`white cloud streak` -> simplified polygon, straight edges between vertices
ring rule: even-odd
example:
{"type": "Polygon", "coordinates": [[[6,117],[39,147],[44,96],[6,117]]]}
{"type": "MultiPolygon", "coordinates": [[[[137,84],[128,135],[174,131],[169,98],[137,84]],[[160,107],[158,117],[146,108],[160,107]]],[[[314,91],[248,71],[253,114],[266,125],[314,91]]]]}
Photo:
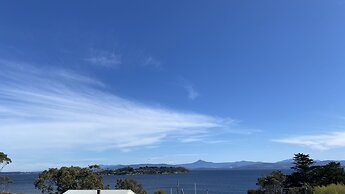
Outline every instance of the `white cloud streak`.
{"type": "Polygon", "coordinates": [[[312,149],[319,150],[327,150],[335,148],[345,147],[345,132],[332,132],[332,133],[313,135],[297,136],[288,138],[273,140],[271,141],[282,143],[299,145],[308,147],[312,149]]]}
{"type": "Polygon", "coordinates": [[[115,68],[122,64],[122,59],[121,55],[111,52],[96,50],[92,49],[94,50],[91,50],[91,56],[87,58],[84,60],[94,65],[99,66],[115,68]]]}
{"type": "Polygon", "coordinates": [[[192,85],[185,85],[184,87],[187,92],[188,96],[189,99],[193,100],[197,98],[198,96],[199,98],[199,94],[192,85]]]}
{"type": "Polygon", "coordinates": [[[168,140],[178,141],[184,138],[191,139],[196,137],[202,142],[202,137],[207,139],[207,133],[218,128],[226,128],[231,127],[232,119],[220,118],[202,114],[181,112],[169,109],[148,106],[119,97],[105,91],[104,84],[96,80],[66,71],[49,71],[36,68],[26,64],[0,61],[0,126],[1,136],[0,147],[4,149],[24,150],[57,149],[62,150],[75,148],[80,149],[99,151],[110,149],[128,150],[139,147],[157,145],[163,141],[168,140]]]}
{"type": "Polygon", "coordinates": [[[200,96],[200,95],[197,91],[192,83],[186,79],[182,77],[178,77],[177,80],[179,82],[179,86],[180,86],[185,89],[185,90],[187,93],[189,99],[192,100],[193,100],[200,96]]]}
{"type": "Polygon", "coordinates": [[[148,55],[144,61],[143,66],[151,66],[156,68],[160,68],[161,66],[161,62],[155,58],[149,55],[149,57],[148,55]]]}

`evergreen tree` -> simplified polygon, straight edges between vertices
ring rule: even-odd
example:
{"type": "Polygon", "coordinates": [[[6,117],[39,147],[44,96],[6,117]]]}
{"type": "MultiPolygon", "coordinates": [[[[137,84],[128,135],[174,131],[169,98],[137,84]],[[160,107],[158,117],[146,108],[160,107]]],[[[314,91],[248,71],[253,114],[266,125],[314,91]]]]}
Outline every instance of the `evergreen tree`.
{"type": "Polygon", "coordinates": [[[312,168],[314,163],[315,163],[313,159],[312,160],[308,154],[298,153],[296,154],[295,154],[293,158],[294,162],[293,161],[294,166],[292,167],[291,167],[294,171],[291,175],[287,176],[287,186],[290,187],[300,187],[305,184],[307,184],[311,182],[311,177],[310,173],[313,168],[312,168]]]}
{"type": "Polygon", "coordinates": [[[330,184],[345,183],[345,174],[344,170],[339,162],[329,162],[329,163],[323,166],[315,166],[311,172],[310,174],[311,184],[315,186],[325,186],[330,184]]]}

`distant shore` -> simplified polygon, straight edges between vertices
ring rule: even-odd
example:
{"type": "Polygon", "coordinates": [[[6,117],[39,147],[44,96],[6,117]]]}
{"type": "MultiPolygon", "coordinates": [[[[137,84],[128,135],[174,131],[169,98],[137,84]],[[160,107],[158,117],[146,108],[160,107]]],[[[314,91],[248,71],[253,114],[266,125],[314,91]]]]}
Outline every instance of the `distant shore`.
{"type": "Polygon", "coordinates": [[[147,167],[141,167],[137,168],[127,167],[122,168],[113,170],[112,169],[108,169],[102,170],[99,172],[103,175],[135,175],[154,174],[184,174],[189,173],[189,170],[183,167],[151,167],[145,166],[147,167]]]}

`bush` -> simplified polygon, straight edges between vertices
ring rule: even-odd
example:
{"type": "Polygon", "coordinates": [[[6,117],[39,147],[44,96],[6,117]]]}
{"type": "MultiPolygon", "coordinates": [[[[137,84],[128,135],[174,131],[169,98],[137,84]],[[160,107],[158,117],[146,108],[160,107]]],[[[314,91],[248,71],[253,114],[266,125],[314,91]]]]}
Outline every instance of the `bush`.
{"type": "Polygon", "coordinates": [[[345,192],[345,185],[341,184],[329,184],[331,185],[324,186],[320,186],[314,187],[314,193],[317,194],[344,194],[345,192]]]}
{"type": "Polygon", "coordinates": [[[264,191],[263,191],[256,189],[249,189],[247,192],[247,194],[264,194],[264,191]]]}
{"type": "Polygon", "coordinates": [[[155,192],[153,193],[155,194],[165,194],[165,191],[163,190],[159,190],[155,192]]]}
{"type": "Polygon", "coordinates": [[[134,193],[139,194],[147,194],[147,193],[144,189],[141,184],[132,179],[117,179],[116,186],[115,184],[115,189],[119,189],[132,190],[134,193]]]}
{"type": "Polygon", "coordinates": [[[309,184],[304,184],[300,187],[292,187],[288,188],[287,193],[288,194],[314,194],[313,189],[309,184]]]}

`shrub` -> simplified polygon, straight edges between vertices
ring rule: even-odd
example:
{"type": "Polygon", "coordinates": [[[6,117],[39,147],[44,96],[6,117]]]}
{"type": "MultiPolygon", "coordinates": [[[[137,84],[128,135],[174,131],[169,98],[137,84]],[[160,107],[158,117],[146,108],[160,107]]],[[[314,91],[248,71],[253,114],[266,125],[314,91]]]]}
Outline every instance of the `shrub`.
{"type": "Polygon", "coordinates": [[[329,184],[331,185],[324,186],[320,186],[314,187],[314,193],[317,194],[344,194],[345,192],[345,185],[341,184],[329,184]]]}
{"type": "Polygon", "coordinates": [[[165,191],[163,190],[159,190],[155,192],[153,193],[155,194],[165,194],[165,191]]]}
{"type": "Polygon", "coordinates": [[[249,189],[247,192],[247,194],[264,194],[264,191],[263,191],[256,189],[249,189]]]}
{"type": "Polygon", "coordinates": [[[115,189],[128,189],[133,191],[134,193],[139,194],[147,194],[147,193],[144,189],[141,184],[132,179],[117,179],[116,186],[115,184],[115,189]]]}

